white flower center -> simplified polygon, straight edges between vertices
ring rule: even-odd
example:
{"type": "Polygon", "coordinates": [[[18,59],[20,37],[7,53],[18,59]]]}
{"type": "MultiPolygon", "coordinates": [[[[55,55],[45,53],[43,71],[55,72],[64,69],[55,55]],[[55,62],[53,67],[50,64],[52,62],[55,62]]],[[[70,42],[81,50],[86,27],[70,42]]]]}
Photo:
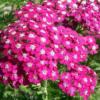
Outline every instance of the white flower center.
{"type": "Polygon", "coordinates": [[[56,72],[53,71],[52,74],[52,76],[56,76],[56,72]]]}
{"type": "Polygon", "coordinates": [[[71,3],[73,1],[71,0],[67,0],[67,3],[71,3]]]}
{"type": "Polygon", "coordinates": [[[40,52],[42,55],[45,54],[45,50],[43,48],[40,52]]]}
{"type": "Polygon", "coordinates": [[[54,35],[54,39],[58,40],[58,36],[56,35],[54,35]]]}
{"type": "Polygon", "coordinates": [[[42,74],[44,75],[47,75],[47,70],[42,70],[42,74]]]}
{"type": "Polygon", "coordinates": [[[28,14],[24,14],[24,17],[27,17],[25,18],[29,17],[28,14]]]}
{"type": "Polygon", "coordinates": [[[8,54],[11,54],[11,50],[8,50],[8,54]]]}
{"type": "Polygon", "coordinates": [[[40,7],[36,7],[38,8],[36,9],[40,11],[42,9],[40,7]]]}
{"type": "Polygon", "coordinates": [[[19,44],[16,44],[16,48],[18,49],[21,48],[21,44],[17,43],[19,44]]]}
{"type": "Polygon", "coordinates": [[[59,48],[59,46],[58,45],[54,45],[55,48],[59,48]]]}
{"type": "Polygon", "coordinates": [[[39,28],[39,26],[38,25],[34,25],[35,28],[39,28]]]}
{"type": "Polygon", "coordinates": [[[36,81],[38,78],[38,77],[34,75],[33,77],[36,81]]]}
{"type": "Polygon", "coordinates": [[[94,0],[90,0],[90,2],[94,2],[94,0]]]}
{"type": "Polygon", "coordinates": [[[67,83],[64,82],[63,85],[66,89],[67,85],[68,87],[67,83]]]}
{"type": "Polygon", "coordinates": [[[67,55],[63,58],[68,61],[69,59],[68,55],[67,55]]]}
{"type": "Polygon", "coordinates": [[[87,80],[89,79],[85,78],[82,80],[86,83],[89,81],[87,80]]]}
{"type": "Polygon", "coordinates": [[[30,47],[33,51],[35,48],[35,46],[34,45],[30,45],[30,47]]]}
{"type": "Polygon", "coordinates": [[[25,29],[27,26],[24,25],[23,28],[25,29]]]}
{"type": "Polygon", "coordinates": [[[18,14],[22,14],[22,11],[18,11],[18,14]]]}
{"type": "Polygon", "coordinates": [[[55,54],[55,52],[53,50],[50,52],[51,56],[54,56],[55,54]]]}
{"type": "Polygon", "coordinates": [[[46,33],[45,30],[40,30],[40,32],[45,33],[46,33]]]}
{"type": "Polygon", "coordinates": [[[70,45],[70,41],[66,41],[66,45],[70,45]]]}
{"type": "Polygon", "coordinates": [[[77,9],[78,8],[77,4],[73,4],[73,8],[77,9]]]}
{"type": "Polygon", "coordinates": [[[22,32],[20,35],[20,37],[24,37],[25,36],[22,32]]]}
{"type": "Polygon", "coordinates": [[[75,50],[78,51],[79,51],[79,49],[76,45],[75,50]]]}
{"type": "Polygon", "coordinates": [[[83,86],[79,83],[78,86],[80,88],[83,86]]]}
{"type": "Polygon", "coordinates": [[[82,68],[80,67],[77,69],[80,71],[82,71],[82,68]]]}
{"type": "Polygon", "coordinates": [[[23,53],[23,57],[26,58],[27,56],[27,54],[25,53],[23,53]]]}
{"type": "Polygon", "coordinates": [[[45,22],[48,20],[44,17],[43,20],[45,22]]]}
{"type": "Polygon", "coordinates": [[[57,31],[57,28],[55,27],[52,28],[54,29],[52,30],[57,31]]]}
{"type": "Polygon", "coordinates": [[[76,59],[79,57],[76,55],[74,55],[73,58],[76,59]]]}
{"type": "Polygon", "coordinates": [[[8,44],[10,43],[10,40],[8,38],[5,43],[8,44]]]}
{"type": "Polygon", "coordinates": [[[66,74],[65,79],[68,79],[68,75],[67,76],[66,74]]]}
{"type": "Polygon", "coordinates": [[[6,63],[5,68],[8,69],[9,67],[8,63],[7,65],[6,63]]]}
{"type": "Polygon", "coordinates": [[[88,91],[87,90],[83,93],[86,95],[88,95],[88,91]]]}
{"type": "Polygon", "coordinates": [[[28,36],[30,38],[34,38],[35,36],[35,35],[30,33],[28,36]]]}
{"type": "Polygon", "coordinates": [[[32,10],[34,9],[29,9],[30,12],[34,11],[32,10]]]}
{"type": "Polygon", "coordinates": [[[92,50],[96,50],[98,48],[96,46],[92,46],[92,50]]]}
{"type": "Polygon", "coordinates": [[[28,67],[32,67],[33,64],[30,62],[28,63],[27,64],[28,67]]]}
{"type": "Polygon", "coordinates": [[[42,42],[46,42],[46,38],[42,37],[41,40],[42,42]]]}
{"type": "Polygon", "coordinates": [[[44,65],[45,63],[45,61],[40,61],[40,64],[44,65]]]}
{"type": "Polygon", "coordinates": [[[15,35],[16,33],[16,31],[11,32],[12,35],[15,35]]]}

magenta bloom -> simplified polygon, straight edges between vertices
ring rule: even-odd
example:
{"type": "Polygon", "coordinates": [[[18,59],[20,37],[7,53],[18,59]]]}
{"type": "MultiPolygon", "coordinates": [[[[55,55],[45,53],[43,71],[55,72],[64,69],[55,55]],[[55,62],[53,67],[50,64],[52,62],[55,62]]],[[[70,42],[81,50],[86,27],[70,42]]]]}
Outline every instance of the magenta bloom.
{"type": "Polygon", "coordinates": [[[20,86],[21,85],[38,84],[45,80],[60,81],[58,84],[60,89],[67,94],[71,96],[75,96],[77,92],[78,93],[85,99],[83,100],[88,100],[89,96],[93,93],[97,82],[97,78],[96,74],[93,70],[86,66],[81,64],[83,62],[87,61],[89,53],[90,54],[96,54],[98,51],[99,46],[96,43],[95,37],[91,35],[95,34],[99,34],[100,32],[100,17],[99,19],[100,14],[98,14],[99,8],[99,6],[97,2],[93,2],[90,0],[86,1],[68,0],[45,0],[41,5],[39,4],[34,4],[31,2],[29,2],[18,11],[16,11],[16,13],[17,21],[16,21],[11,24],[4,30],[0,31],[0,37],[2,38],[0,41],[0,52],[2,52],[4,58],[0,59],[0,69],[1,73],[0,76],[0,80],[4,85],[9,84],[14,87],[16,88],[20,86]],[[81,28],[89,34],[86,35],[82,35],[78,33],[75,29],[79,28],[77,27],[83,27],[81,28]],[[60,76],[60,72],[58,66],[58,65],[64,65],[68,71],[69,72],[63,72],[60,76]],[[81,22],[81,26],[77,26],[80,25],[81,22]]]}
{"type": "Polygon", "coordinates": [[[83,100],[88,100],[88,96],[89,97],[92,92],[93,94],[94,88],[95,87],[97,82],[96,79],[97,78],[96,74],[93,70],[88,67],[84,66],[80,66],[78,65],[76,69],[70,72],[66,72],[62,74],[61,73],[60,81],[58,85],[60,86],[58,87],[62,89],[62,91],[63,91],[67,94],[71,96],[76,96],[74,95],[78,92],[80,95],[81,96],[85,99],[83,100]]]}

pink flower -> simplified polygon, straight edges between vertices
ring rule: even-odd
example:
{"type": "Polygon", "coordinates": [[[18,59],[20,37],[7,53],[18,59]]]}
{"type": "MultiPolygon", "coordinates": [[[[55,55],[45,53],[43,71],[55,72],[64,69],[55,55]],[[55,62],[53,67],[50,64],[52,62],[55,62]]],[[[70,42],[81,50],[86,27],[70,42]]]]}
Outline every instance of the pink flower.
{"type": "Polygon", "coordinates": [[[93,71],[93,70],[87,67],[82,68],[82,66],[80,67],[76,67],[80,70],[76,71],[75,70],[77,69],[75,69],[70,72],[62,73],[60,79],[60,81],[58,85],[60,86],[58,87],[62,89],[62,91],[63,91],[67,94],[71,96],[75,96],[76,92],[79,92],[80,96],[81,96],[85,99],[83,100],[88,100],[88,98],[91,94],[92,92],[93,94],[94,88],[95,86],[97,82],[95,74],[92,74],[91,71],[93,71]],[[84,73],[84,70],[88,71],[84,73]],[[94,84],[91,83],[94,81],[94,84]],[[92,86],[93,88],[91,88],[92,86]]]}
{"type": "Polygon", "coordinates": [[[35,67],[33,59],[31,62],[30,60],[28,61],[27,62],[23,64],[23,70],[26,72],[30,72],[35,70],[35,67]]]}
{"type": "Polygon", "coordinates": [[[59,77],[59,74],[58,69],[55,68],[53,69],[50,68],[50,76],[49,76],[52,81],[56,81],[59,77]]]}
{"type": "Polygon", "coordinates": [[[49,69],[47,67],[43,66],[42,65],[39,69],[38,67],[38,72],[39,76],[42,80],[46,80],[49,79],[49,69]]]}
{"type": "Polygon", "coordinates": [[[29,82],[34,83],[32,84],[36,84],[40,83],[40,79],[39,78],[36,71],[32,72],[28,74],[28,78],[29,82]]]}
{"type": "Polygon", "coordinates": [[[99,47],[96,43],[96,41],[93,34],[98,34],[100,30],[99,23],[100,22],[99,18],[100,14],[98,13],[99,11],[99,6],[97,1],[94,2],[90,0],[86,1],[68,0],[45,0],[41,5],[39,4],[34,4],[31,2],[29,2],[18,11],[16,11],[16,13],[17,21],[13,22],[12,24],[8,25],[8,27],[1,31],[0,32],[0,52],[2,52],[3,56],[0,60],[0,72],[1,72],[0,76],[0,80],[4,85],[9,84],[14,87],[17,88],[21,85],[37,84],[40,83],[45,80],[50,80],[54,81],[58,80],[60,81],[58,84],[62,91],[71,96],[75,96],[76,93],[78,93],[85,99],[83,100],[87,100],[89,96],[93,93],[97,82],[97,76],[95,72],[91,69],[88,67],[84,65],[81,63],[87,61],[88,57],[89,54],[93,54],[92,55],[97,53],[99,47]],[[58,67],[58,63],[59,64],[65,65],[68,72],[64,72],[60,75],[58,67]],[[83,30],[81,31],[88,34],[80,34],[74,30],[80,31],[83,30]]]}
{"type": "Polygon", "coordinates": [[[18,55],[17,56],[18,60],[21,61],[28,61],[29,59],[29,54],[27,53],[22,53],[18,55]]]}

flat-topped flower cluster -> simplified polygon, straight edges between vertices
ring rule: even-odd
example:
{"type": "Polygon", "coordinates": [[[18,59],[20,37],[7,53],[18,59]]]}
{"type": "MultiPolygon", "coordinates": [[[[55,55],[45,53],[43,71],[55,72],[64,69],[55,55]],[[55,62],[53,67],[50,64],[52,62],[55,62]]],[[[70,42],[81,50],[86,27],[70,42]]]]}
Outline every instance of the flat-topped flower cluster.
{"type": "MultiPolygon", "coordinates": [[[[97,31],[96,29],[99,24],[96,21],[96,24],[93,24],[95,26],[92,26],[88,23],[90,22],[92,23],[91,20],[100,20],[99,18],[97,19],[98,6],[94,9],[89,6],[94,6],[90,4],[91,0],[87,3],[83,2],[83,3],[79,1],[80,2],[76,3],[76,0],[67,0],[67,2],[64,1],[66,0],[47,0],[49,1],[44,1],[43,4],[34,4],[30,2],[28,3],[24,6],[20,10],[16,12],[16,16],[18,20],[8,26],[5,30],[1,31],[1,42],[3,50],[1,50],[4,56],[5,57],[0,60],[0,81],[4,84],[12,84],[10,85],[14,87],[18,87],[21,85],[37,84],[40,83],[45,80],[50,80],[54,81],[59,80],[60,82],[58,83],[59,87],[63,91],[71,96],[74,96],[77,92],[85,99],[83,100],[87,100],[89,96],[93,93],[97,82],[97,76],[95,72],[87,66],[82,65],[79,63],[86,61],[87,61],[88,57],[89,54],[93,54],[92,55],[97,53],[98,46],[96,43],[95,38],[89,35],[87,36],[83,36],[79,34],[74,30],[71,28],[64,25],[64,21],[66,17],[73,16],[75,21],[80,22],[86,26],[89,30],[91,32],[97,32],[97,35],[100,28],[97,31]],[[68,72],[64,72],[60,75],[58,67],[58,63],[65,65],[68,70],[68,72]],[[94,16],[93,15],[94,12],[88,13],[88,5],[93,11],[96,10],[94,16]],[[75,15],[80,13],[79,12],[78,8],[83,10],[78,17],[75,15]],[[84,17],[82,16],[86,13],[87,13],[85,17],[84,17]],[[82,9],[85,7],[86,5],[86,9],[82,9]],[[65,10],[67,6],[68,10],[65,10]],[[91,19],[89,16],[87,15],[91,15],[91,19]],[[87,19],[85,18],[87,16],[87,19]]],[[[98,5],[97,1],[94,4],[98,5]]]]}
{"type": "MultiPolygon", "coordinates": [[[[45,4],[47,7],[54,8],[52,9],[56,11],[54,12],[58,12],[60,16],[60,17],[57,18],[60,20],[62,20],[66,18],[72,18],[75,23],[74,24],[76,23],[80,23],[83,26],[84,30],[87,30],[87,33],[90,34],[100,34],[100,12],[99,14],[100,10],[100,0],[45,0],[44,6],[45,4]]],[[[69,23],[64,23],[67,24],[69,23]]],[[[73,23],[72,26],[73,27],[73,23]]]]}

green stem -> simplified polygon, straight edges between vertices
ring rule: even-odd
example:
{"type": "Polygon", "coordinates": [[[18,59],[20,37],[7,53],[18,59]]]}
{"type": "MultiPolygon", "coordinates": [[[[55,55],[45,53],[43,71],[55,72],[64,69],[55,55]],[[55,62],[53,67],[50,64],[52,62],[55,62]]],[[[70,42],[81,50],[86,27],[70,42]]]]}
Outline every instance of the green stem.
{"type": "Polygon", "coordinates": [[[44,100],[48,100],[48,90],[47,89],[48,83],[47,79],[44,84],[44,91],[45,95],[44,100]]]}

